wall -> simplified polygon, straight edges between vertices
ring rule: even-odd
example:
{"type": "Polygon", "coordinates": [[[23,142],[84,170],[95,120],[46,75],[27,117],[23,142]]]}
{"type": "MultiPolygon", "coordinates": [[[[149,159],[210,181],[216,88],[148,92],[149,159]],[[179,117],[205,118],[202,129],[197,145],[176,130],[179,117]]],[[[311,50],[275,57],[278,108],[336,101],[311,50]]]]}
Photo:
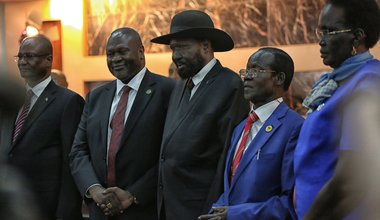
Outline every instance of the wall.
{"type": "MultiPolygon", "coordinates": [[[[42,0],[40,1],[18,3],[6,3],[5,8],[5,17],[7,53],[7,63],[11,71],[18,72],[16,64],[13,61],[13,56],[18,52],[18,38],[21,31],[24,27],[24,23],[28,14],[35,9],[40,9],[43,19],[47,20],[52,19],[61,19],[63,24],[62,29],[62,34],[63,70],[67,77],[69,84],[69,88],[83,95],[84,91],[84,81],[105,80],[110,80],[114,78],[107,69],[105,56],[85,56],[84,44],[85,38],[83,31],[83,2],[79,0],[67,0],[63,1],[53,0],[42,0]],[[57,6],[56,4],[63,4],[57,6]]],[[[319,46],[315,44],[309,44],[307,45],[298,45],[286,46],[280,47],[291,55],[295,62],[296,71],[311,71],[328,69],[322,64],[319,53],[319,46]]],[[[235,49],[229,52],[221,53],[217,53],[216,56],[224,65],[236,71],[245,67],[248,57],[258,48],[246,48],[244,49],[235,49]]],[[[171,61],[171,53],[165,53],[163,54],[146,54],[147,66],[151,71],[166,75],[171,61]]],[[[375,57],[380,58],[380,44],[371,50],[375,57]]]]}
{"type": "Polygon", "coordinates": [[[29,14],[33,11],[39,11],[41,14],[41,19],[48,19],[47,13],[48,7],[48,0],[36,0],[38,1],[18,2],[10,2],[4,3],[5,25],[6,62],[6,67],[10,73],[18,75],[18,69],[16,64],[14,61],[14,56],[17,55],[19,47],[19,38],[21,33],[25,27],[25,23],[29,14]]]}

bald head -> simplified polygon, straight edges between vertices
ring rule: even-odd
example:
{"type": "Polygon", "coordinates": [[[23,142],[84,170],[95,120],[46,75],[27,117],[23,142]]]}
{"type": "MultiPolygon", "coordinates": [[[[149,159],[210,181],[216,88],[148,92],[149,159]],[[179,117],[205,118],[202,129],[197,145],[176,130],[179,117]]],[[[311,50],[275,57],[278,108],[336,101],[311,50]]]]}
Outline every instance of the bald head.
{"type": "Polygon", "coordinates": [[[141,38],[138,32],[131,28],[127,27],[122,27],[124,28],[119,28],[115,30],[111,33],[110,38],[117,37],[121,37],[123,35],[128,36],[134,39],[135,40],[136,46],[143,46],[141,38]]]}
{"type": "Polygon", "coordinates": [[[126,27],[124,28],[119,28],[112,32],[108,40],[106,48],[107,62],[108,67],[111,73],[117,78],[123,82],[127,83],[137,74],[143,69],[145,65],[145,61],[144,48],[139,34],[135,30],[131,28],[126,27]]]}
{"type": "Polygon", "coordinates": [[[42,35],[39,35],[27,38],[26,38],[21,42],[18,55],[18,66],[21,75],[30,86],[33,87],[39,83],[47,78],[50,74],[51,69],[52,65],[52,51],[53,53],[52,45],[49,39],[42,35]]]}
{"type": "Polygon", "coordinates": [[[40,50],[45,53],[43,54],[48,54],[52,55],[53,51],[53,48],[51,42],[46,36],[42,35],[38,35],[30,37],[24,39],[21,43],[21,45],[20,47],[24,44],[30,43],[32,41],[36,43],[35,49],[38,51],[40,51],[40,50]]]}

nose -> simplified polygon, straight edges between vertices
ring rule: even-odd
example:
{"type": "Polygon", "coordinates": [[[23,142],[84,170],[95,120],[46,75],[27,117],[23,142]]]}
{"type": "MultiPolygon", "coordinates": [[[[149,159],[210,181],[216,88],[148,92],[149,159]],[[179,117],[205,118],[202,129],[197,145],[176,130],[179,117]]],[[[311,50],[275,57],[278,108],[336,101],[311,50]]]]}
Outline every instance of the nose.
{"type": "Polygon", "coordinates": [[[119,53],[115,53],[111,60],[113,62],[117,62],[121,60],[121,57],[119,53]]]}
{"type": "Polygon", "coordinates": [[[319,41],[319,45],[321,46],[325,46],[326,44],[326,42],[325,37],[321,37],[319,41]]]}
{"type": "Polygon", "coordinates": [[[173,50],[172,53],[172,59],[174,62],[178,60],[182,57],[181,53],[180,53],[177,51],[173,50]]]}
{"type": "Polygon", "coordinates": [[[20,58],[19,56],[18,63],[19,65],[23,65],[27,63],[26,58],[22,56],[20,58]]]}

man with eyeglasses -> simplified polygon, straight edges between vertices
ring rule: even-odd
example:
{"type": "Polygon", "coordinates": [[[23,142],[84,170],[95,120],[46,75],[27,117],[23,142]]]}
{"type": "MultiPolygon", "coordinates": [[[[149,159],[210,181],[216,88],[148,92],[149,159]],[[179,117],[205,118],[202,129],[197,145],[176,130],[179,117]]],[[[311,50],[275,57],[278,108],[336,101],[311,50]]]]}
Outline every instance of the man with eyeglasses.
{"type": "Polygon", "coordinates": [[[287,219],[294,215],[293,207],[289,201],[294,183],[293,164],[293,153],[297,142],[300,129],[303,122],[303,118],[287,106],[283,101],[283,97],[288,89],[293,76],[294,66],[292,59],[286,52],[276,48],[265,47],[259,50],[249,57],[247,68],[240,71],[240,75],[244,83],[244,97],[251,102],[251,109],[247,118],[238,125],[234,130],[229,151],[227,157],[224,175],[224,192],[213,206],[210,214],[200,216],[198,220],[214,219],[243,220],[276,219],[280,220],[287,219]]]}
{"type": "Polygon", "coordinates": [[[23,105],[17,110],[13,112],[11,117],[1,120],[0,129],[1,134],[0,147],[4,155],[6,163],[18,169],[26,177],[31,188],[37,197],[37,205],[44,219],[64,219],[71,220],[82,219],[81,212],[81,204],[82,200],[76,188],[69,169],[68,157],[84,104],[83,98],[79,95],[55,84],[52,80],[50,75],[53,59],[51,42],[45,36],[40,35],[24,39],[21,44],[16,59],[21,76],[26,82],[25,88],[27,94],[23,105]]]}

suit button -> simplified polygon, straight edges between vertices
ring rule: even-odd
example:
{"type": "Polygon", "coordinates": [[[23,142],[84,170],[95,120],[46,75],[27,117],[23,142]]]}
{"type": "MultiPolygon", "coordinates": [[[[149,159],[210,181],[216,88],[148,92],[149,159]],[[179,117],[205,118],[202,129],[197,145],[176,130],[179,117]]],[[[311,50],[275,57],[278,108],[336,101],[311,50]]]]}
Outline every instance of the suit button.
{"type": "Polygon", "coordinates": [[[165,159],[164,155],[161,155],[160,161],[163,162],[165,161],[165,159]]]}
{"type": "Polygon", "coordinates": [[[11,152],[9,155],[10,159],[11,158],[14,156],[11,152]]]}
{"type": "Polygon", "coordinates": [[[163,184],[159,184],[159,189],[163,190],[161,189],[163,189],[163,184]]]}

